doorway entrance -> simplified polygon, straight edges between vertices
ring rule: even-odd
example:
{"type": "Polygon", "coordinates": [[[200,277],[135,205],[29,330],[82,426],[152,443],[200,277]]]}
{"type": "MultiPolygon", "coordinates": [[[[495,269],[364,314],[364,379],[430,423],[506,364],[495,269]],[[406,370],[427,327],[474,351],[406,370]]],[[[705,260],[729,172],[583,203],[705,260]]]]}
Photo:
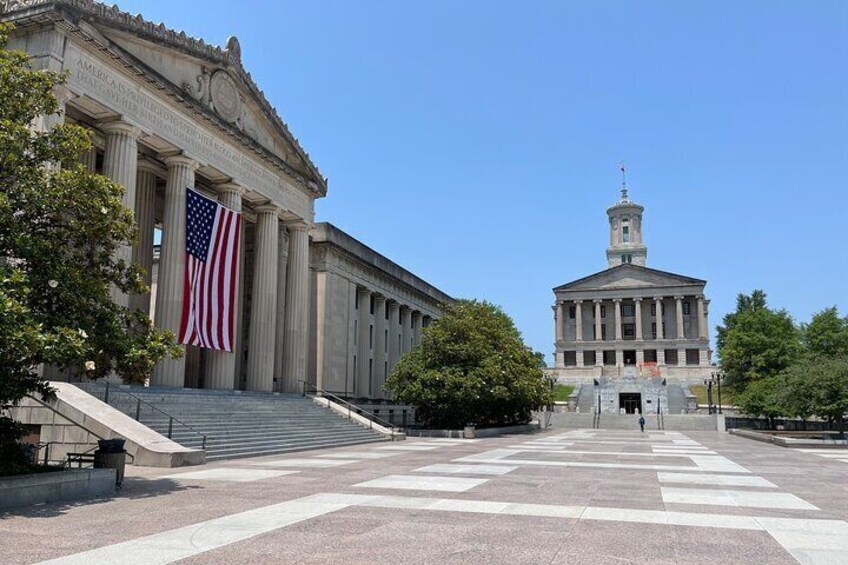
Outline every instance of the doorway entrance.
{"type": "Polygon", "coordinates": [[[620,393],[619,398],[619,406],[628,414],[635,414],[638,410],[640,413],[642,408],[641,397],[641,393],[620,393]]]}
{"type": "Polygon", "coordinates": [[[636,350],[623,350],[623,359],[624,365],[636,365],[636,350]]]}

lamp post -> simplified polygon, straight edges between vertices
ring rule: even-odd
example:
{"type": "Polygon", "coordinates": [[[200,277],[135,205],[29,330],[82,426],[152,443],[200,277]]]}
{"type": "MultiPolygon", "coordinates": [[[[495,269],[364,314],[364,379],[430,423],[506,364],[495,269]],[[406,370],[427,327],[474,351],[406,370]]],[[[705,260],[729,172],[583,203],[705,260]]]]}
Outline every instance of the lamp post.
{"type": "Polygon", "coordinates": [[[705,379],[704,384],[707,388],[707,396],[708,410],[708,414],[713,415],[712,392],[713,380],[712,375],[709,380],[705,379]]]}
{"type": "Polygon", "coordinates": [[[715,382],[717,387],[718,401],[718,414],[722,414],[721,385],[721,381],[723,377],[723,373],[720,371],[716,371],[712,373],[712,378],[715,382]]]}

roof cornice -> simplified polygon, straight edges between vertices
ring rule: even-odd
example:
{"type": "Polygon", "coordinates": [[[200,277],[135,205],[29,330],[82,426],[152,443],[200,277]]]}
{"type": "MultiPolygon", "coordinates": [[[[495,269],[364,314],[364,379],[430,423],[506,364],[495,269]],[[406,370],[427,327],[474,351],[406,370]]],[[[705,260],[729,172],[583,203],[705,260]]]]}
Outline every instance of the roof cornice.
{"type": "MultiPolygon", "coordinates": [[[[166,27],[163,23],[156,23],[146,20],[139,14],[135,15],[122,11],[116,6],[109,6],[93,0],[0,0],[0,16],[4,19],[25,19],[36,16],[42,20],[47,13],[53,12],[74,25],[78,22],[67,18],[68,13],[84,19],[136,35],[179,50],[225,68],[239,78],[260,106],[262,110],[281,136],[293,146],[310,171],[312,179],[303,179],[305,185],[321,196],[327,195],[327,181],[272,105],[242,63],[240,45],[236,37],[230,37],[225,48],[208,43],[203,40],[189,36],[183,31],[176,31],[166,27]]],[[[302,176],[289,165],[280,160],[289,175],[302,176]]],[[[76,32],[85,34],[77,28],[76,32]]]]}

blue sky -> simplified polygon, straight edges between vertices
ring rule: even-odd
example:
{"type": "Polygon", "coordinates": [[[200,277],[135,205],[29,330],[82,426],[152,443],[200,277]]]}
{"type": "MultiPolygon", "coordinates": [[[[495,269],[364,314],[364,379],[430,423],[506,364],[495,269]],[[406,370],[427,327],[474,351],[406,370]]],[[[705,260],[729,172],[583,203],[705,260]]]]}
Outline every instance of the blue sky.
{"type": "Polygon", "coordinates": [[[841,1],[652,2],[322,1],[124,0],[121,7],[219,45],[232,33],[240,38],[245,65],[330,182],[329,196],[317,204],[317,219],[328,220],[450,294],[492,300],[511,314],[531,347],[552,354],[552,287],[603,269],[608,238],[605,209],[618,198],[620,160],[627,163],[631,197],[646,207],[644,223],[651,267],[707,279],[713,326],[735,305],[735,294],[763,288],[773,305],[786,308],[801,322],[829,304],[846,314],[848,134],[848,3],[841,1]]]}

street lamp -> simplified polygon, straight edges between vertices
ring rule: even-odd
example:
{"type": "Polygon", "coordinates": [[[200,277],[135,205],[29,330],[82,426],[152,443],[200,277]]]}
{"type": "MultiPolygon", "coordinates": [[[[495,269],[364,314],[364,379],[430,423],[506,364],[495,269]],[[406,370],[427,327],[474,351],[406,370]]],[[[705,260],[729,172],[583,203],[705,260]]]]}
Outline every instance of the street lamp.
{"type": "Polygon", "coordinates": [[[718,400],[718,414],[722,414],[721,385],[721,381],[723,377],[723,373],[720,371],[716,371],[712,373],[712,377],[715,381],[717,386],[718,400]]]}
{"type": "Polygon", "coordinates": [[[721,386],[721,381],[723,377],[723,373],[720,371],[715,371],[710,374],[710,380],[705,379],[703,383],[707,386],[708,400],[708,413],[713,414],[717,413],[722,415],[721,386]],[[714,385],[716,386],[718,398],[717,407],[716,411],[716,404],[713,403],[712,389],[714,385]]]}

